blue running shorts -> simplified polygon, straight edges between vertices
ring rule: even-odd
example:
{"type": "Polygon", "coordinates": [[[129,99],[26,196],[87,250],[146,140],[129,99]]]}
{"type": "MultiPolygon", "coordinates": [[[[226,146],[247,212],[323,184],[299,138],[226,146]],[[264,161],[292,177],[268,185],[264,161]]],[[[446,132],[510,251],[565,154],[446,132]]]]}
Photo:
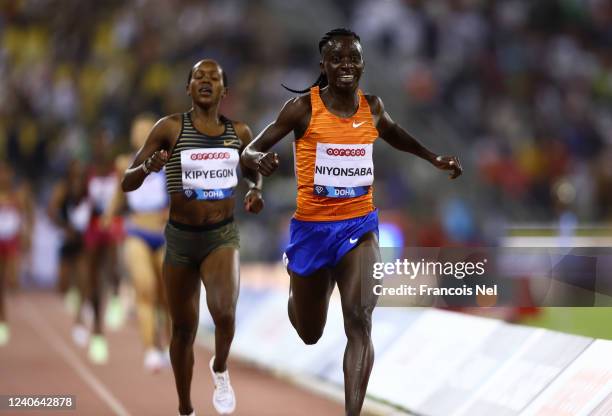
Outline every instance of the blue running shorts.
{"type": "Polygon", "coordinates": [[[164,235],[160,232],[156,232],[142,229],[135,227],[128,227],[126,230],[126,234],[133,237],[140,238],[152,251],[156,251],[160,248],[165,244],[165,240],[164,235]]]}
{"type": "Polygon", "coordinates": [[[339,263],[343,256],[356,246],[359,239],[368,232],[375,231],[378,237],[378,210],[375,210],[364,216],[338,221],[303,221],[292,219],[290,225],[290,241],[283,256],[284,263],[290,270],[302,276],[307,276],[324,267],[334,267],[339,263]]]}

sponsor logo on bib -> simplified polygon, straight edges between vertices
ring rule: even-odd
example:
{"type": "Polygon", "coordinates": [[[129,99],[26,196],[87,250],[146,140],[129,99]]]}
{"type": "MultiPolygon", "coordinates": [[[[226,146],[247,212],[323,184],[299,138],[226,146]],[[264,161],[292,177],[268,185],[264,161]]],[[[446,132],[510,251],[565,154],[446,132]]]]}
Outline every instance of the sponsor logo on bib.
{"type": "Polygon", "coordinates": [[[211,152],[207,153],[203,152],[199,153],[192,153],[190,157],[192,161],[193,160],[199,160],[220,159],[229,159],[230,157],[230,153],[226,151],[227,152],[211,152]]]}
{"type": "Polygon", "coordinates": [[[327,192],[325,187],[320,185],[315,185],[315,193],[316,195],[325,196],[327,195],[327,192]]]}
{"type": "Polygon", "coordinates": [[[366,156],[366,148],[351,148],[353,149],[345,148],[327,148],[326,154],[330,156],[345,156],[350,157],[348,156],[361,157],[366,156]]]}

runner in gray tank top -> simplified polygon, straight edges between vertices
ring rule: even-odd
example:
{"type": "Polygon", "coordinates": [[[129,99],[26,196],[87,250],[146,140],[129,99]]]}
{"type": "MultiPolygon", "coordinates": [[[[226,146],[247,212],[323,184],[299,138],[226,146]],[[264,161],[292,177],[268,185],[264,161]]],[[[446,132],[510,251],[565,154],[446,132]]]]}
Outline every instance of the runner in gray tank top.
{"type": "MultiPolygon", "coordinates": [[[[194,65],[188,77],[187,92],[192,101],[192,109],[186,113],[167,116],[157,122],[122,180],[122,189],[127,192],[138,188],[150,172],[158,172],[166,165],[167,189],[170,195],[170,212],[165,234],[167,250],[164,262],[163,275],[172,323],[172,335],[170,352],[179,400],[179,412],[182,416],[195,414],[190,400],[190,388],[194,361],[193,348],[198,322],[200,278],[206,289],[206,301],[215,324],[215,354],[210,363],[214,384],[213,405],[220,414],[229,414],[235,410],[235,399],[226,366],[226,362],[234,333],[235,311],[239,288],[239,237],[237,227],[233,220],[239,153],[252,139],[251,131],[246,124],[228,119],[218,113],[220,101],[227,93],[227,77],[219,64],[211,60],[202,60],[194,65]]],[[[241,166],[243,174],[250,188],[244,199],[245,210],[257,214],[263,207],[261,188],[262,178],[255,170],[241,166]]]]}

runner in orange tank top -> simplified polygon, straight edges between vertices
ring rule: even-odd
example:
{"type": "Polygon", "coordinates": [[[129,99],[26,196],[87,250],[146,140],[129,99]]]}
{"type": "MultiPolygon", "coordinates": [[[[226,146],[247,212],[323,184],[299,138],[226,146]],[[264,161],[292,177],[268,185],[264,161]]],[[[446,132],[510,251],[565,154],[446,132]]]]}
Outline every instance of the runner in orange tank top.
{"type": "Polygon", "coordinates": [[[298,182],[297,208],[295,218],[304,221],[335,221],[363,216],[373,211],[373,200],[371,182],[373,178],[373,167],[371,162],[372,144],[378,136],[366,97],[358,90],[359,102],[357,110],[351,117],[342,118],[327,110],[320,96],[319,86],[314,86],[310,92],[311,118],[308,128],[302,137],[295,142],[295,154],[296,174],[298,182]],[[331,181],[338,185],[347,179],[360,178],[359,187],[327,186],[321,184],[331,176],[335,178],[331,181]]]}
{"type": "Polygon", "coordinates": [[[381,98],[361,93],[358,84],[364,68],[361,44],[357,35],[348,29],[336,29],[327,33],[319,43],[321,75],[310,90],[292,92],[306,94],[288,101],[278,116],[242,153],[242,162],[266,176],[271,175],[279,166],[278,155],[268,150],[293,130],[295,137],[295,164],[298,187],[297,210],[290,227],[290,243],[284,255],[290,277],[289,319],[305,344],[315,344],[322,334],[325,325],[330,296],[336,283],[340,293],[347,343],[344,359],[345,403],[346,415],[360,415],[374,358],[371,336],[371,315],[378,299],[373,292],[372,265],[379,260],[377,212],[372,203],[373,166],[372,161],[372,144],[378,136],[398,150],[415,154],[433,164],[436,168],[451,171],[452,180],[463,172],[457,157],[439,156],[427,149],[392,120],[385,110],[381,98]]]}

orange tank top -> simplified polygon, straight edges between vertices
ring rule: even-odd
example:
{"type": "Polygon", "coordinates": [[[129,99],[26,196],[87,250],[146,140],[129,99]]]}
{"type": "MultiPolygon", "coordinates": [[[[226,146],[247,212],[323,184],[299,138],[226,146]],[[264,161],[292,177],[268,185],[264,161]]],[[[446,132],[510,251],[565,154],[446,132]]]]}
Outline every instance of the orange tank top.
{"type": "Polygon", "coordinates": [[[359,107],[353,116],[346,118],[339,117],[331,113],[325,106],[319,95],[319,87],[313,87],[310,92],[312,113],[309,125],[303,136],[294,142],[295,173],[297,180],[297,205],[295,219],[305,221],[335,221],[363,216],[374,210],[372,188],[374,170],[372,160],[373,143],[378,136],[369,105],[363,93],[359,90],[359,107]]]}

